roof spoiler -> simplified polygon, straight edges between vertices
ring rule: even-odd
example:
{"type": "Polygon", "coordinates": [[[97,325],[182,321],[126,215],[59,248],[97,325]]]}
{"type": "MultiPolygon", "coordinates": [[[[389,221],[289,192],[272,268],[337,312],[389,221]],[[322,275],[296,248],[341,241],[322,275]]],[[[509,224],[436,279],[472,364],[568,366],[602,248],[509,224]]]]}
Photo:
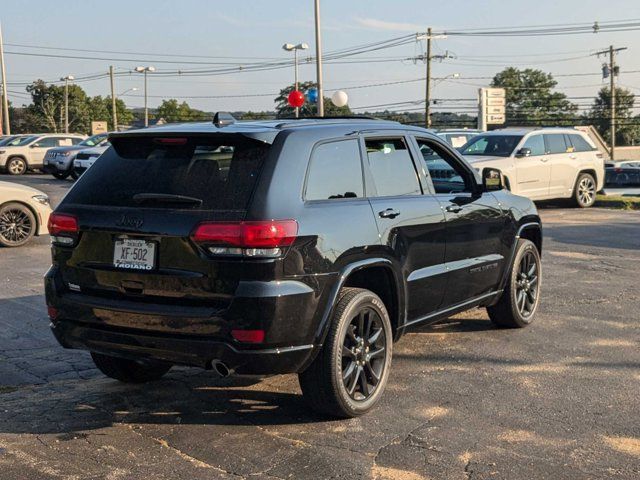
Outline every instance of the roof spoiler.
{"type": "Polygon", "coordinates": [[[220,128],[236,123],[236,119],[228,112],[217,112],[214,116],[213,123],[216,127],[220,128]]]}

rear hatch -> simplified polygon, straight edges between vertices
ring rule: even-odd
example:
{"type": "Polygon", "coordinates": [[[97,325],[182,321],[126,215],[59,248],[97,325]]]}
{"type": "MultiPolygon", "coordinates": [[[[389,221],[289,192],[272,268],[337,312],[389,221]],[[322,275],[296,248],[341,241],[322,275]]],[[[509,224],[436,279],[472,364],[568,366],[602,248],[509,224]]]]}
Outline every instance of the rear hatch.
{"type": "Polygon", "coordinates": [[[274,276],[274,262],[247,262],[233,255],[216,255],[199,243],[194,233],[203,222],[224,222],[234,225],[244,219],[265,160],[270,151],[270,143],[238,133],[178,136],[128,135],[112,139],[112,146],[81,178],[67,195],[56,213],[63,216],[68,215],[77,222],[77,232],[65,239],[64,226],[59,236],[52,232],[55,247],[54,254],[65,292],[87,299],[112,301],[115,309],[132,309],[138,313],[181,310],[184,316],[208,316],[229,306],[240,279],[268,279],[274,276]]]}

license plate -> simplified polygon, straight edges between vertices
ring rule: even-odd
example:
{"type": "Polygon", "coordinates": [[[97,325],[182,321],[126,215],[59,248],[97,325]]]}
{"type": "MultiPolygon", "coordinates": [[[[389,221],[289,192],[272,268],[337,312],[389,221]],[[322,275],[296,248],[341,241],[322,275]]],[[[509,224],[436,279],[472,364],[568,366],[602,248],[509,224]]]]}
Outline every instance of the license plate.
{"type": "Polygon", "coordinates": [[[145,240],[133,239],[119,239],[115,241],[113,263],[114,267],[126,269],[141,270],[153,270],[155,266],[155,252],[156,244],[145,240]]]}

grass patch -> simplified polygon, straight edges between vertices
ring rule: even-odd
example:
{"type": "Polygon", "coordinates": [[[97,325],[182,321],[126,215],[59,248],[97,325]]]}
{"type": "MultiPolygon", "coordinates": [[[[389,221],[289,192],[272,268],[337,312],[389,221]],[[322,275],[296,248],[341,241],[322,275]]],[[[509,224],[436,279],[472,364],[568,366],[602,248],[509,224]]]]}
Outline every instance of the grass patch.
{"type": "Polygon", "coordinates": [[[597,195],[595,205],[593,205],[597,207],[618,209],[625,210],[640,210],[640,197],[636,196],[613,196],[597,195]]]}

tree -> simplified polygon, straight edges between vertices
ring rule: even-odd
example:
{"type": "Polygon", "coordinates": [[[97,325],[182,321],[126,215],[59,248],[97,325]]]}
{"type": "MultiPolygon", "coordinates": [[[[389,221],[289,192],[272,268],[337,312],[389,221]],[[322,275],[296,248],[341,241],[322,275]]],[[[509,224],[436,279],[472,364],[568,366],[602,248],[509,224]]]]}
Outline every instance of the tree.
{"type": "Polygon", "coordinates": [[[520,70],[514,67],[508,67],[494,76],[490,86],[506,88],[506,121],[508,125],[543,125],[547,126],[560,125],[573,125],[576,114],[577,106],[568,100],[565,94],[553,91],[557,84],[552,75],[539,70],[531,69],[520,70]]]}
{"type": "Polygon", "coordinates": [[[156,118],[162,118],[169,123],[174,122],[181,122],[196,121],[209,120],[211,115],[203,111],[191,108],[185,101],[180,104],[176,99],[171,99],[167,100],[164,100],[156,110],[156,118]]]}
{"type": "MultiPolygon", "coordinates": [[[[276,113],[279,118],[290,118],[295,116],[295,109],[288,104],[288,95],[295,89],[295,85],[293,84],[281,90],[279,94],[275,99],[276,107],[276,113]]],[[[331,102],[330,98],[324,97],[324,112],[325,116],[349,116],[353,114],[348,105],[341,107],[337,107],[331,102]]],[[[300,117],[312,117],[317,116],[317,103],[306,102],[300,109],[300,117]]],[[[317,88],[315,82],[309,81],[299,83],[299,90],[305,92],[312,88],[317,88]]]]}
{"type": "MultiPolygon", "coordinates": [[[[633,117],[633,109],[635,101],[635,97],[633,93],[627,89],[616,87],[615,92],[616,114],[616,145],[628,145],[636,143],[640,138],[640,123],[637,119],[633,117]]],[[[610,142],[611,90],[607,87],[600,88],[600,90],[589,113],[587,114],[590,121],[607,142],[610,142]]]]}
{"type": "MultiPolygon", "coordinates": [[[[32,97],[32,104],[27,107],[33,126],[34,130],[57,132],[64,131],[65,114],[64,109],[64,86],[48,85],[43,80],[38,80],[25,88],[32,97]]],[[[90,128],[90,110],[88,98],[83,89],[77,85],[69,85],[68,89],[69,121],[69,130],[73,132],[88,132],[90,128]]]]}

